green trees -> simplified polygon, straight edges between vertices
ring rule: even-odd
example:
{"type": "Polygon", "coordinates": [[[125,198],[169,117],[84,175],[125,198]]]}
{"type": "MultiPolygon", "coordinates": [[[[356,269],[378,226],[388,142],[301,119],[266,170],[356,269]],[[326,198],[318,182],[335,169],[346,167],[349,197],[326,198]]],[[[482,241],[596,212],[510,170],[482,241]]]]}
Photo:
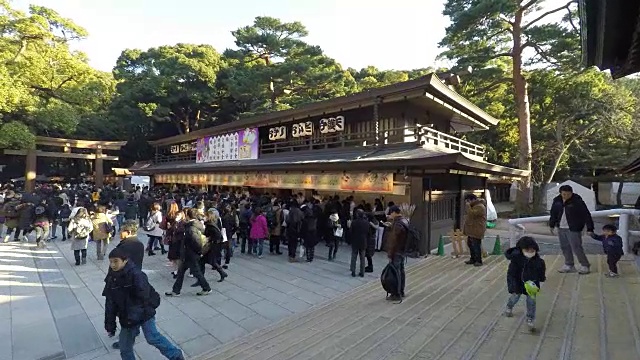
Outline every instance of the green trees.
{"type": "MultiPolygon", "coordinates": [[[[510,81],[513,91],[513,101],[518,122],[518,165],[521,169],[532,170],[533,156],[531,126],[531,112],[529,100],[529,83],[527,71],[532,67],[545,67],[564,72],[577,69],[580,51],[579,32],[575,22],[577,15],[577,2],[572,0],[551,6],[543,0],[479,0],[471,2],[467,0],[448,0],[445,5],[444,15],[449,17],[452,23],[447,29],[445,38],[439,44],[447,48],[442,55],[446,59],[456,61],[457,66],[471,66],[475,69],[491,68],[501,61],[505,61],[509,71],[492,81],[497,84],[510,81]],[[553,21],[553,17],[565,12],[564,21],[553,21]]],[[[518,202],[520,207],[524,208],[528,206],[531,186],[531,177],[523,181],[519,190],[518,202]]]]}
{"type": "Polygon", "coordinates": [[[145,51],[135,50],[124,50],[119,58],[113,71],[115,79],[119,81],[117,87],[118,97],[114,103],[114,110],[122,116],[127,115],[142,121],[141,114],[154,122],[170,124],[179,134],[186,133],[215,121],[217,108],[216,99],[216,82],[217,74],[222,64],[220,56],[210,45],[178,44],[174,46],[163,46],[145,51]]]}
{"type": "Polygon", "coordinates": [[[320,47],[307,44],[304,40],[308,33],[305,27],[299,22],[284,23],[272,17],[256,17],[253,24],[232,31],[238,50],[227,49],[223,54],[228,66],[220,73],[220,81],[224,90],[232,100],[238,114],[249,114],[288,109],[304,103],[328,99],[348,94],[356,91],[355,81],[349,72],[342,69],[336,61],[324,55],[320,47]]]}
{"type": "Polygon", "coordinates": [[[35,134],[60,136],[72,134],[83,121],[87,117],[99,110],[110,101],[114,88],[114,81],[110,74],[97,71],[89,66],[85,54],[70,50],[70,44],[85,37],[86,31],[68,19],[63,18],[53,10],[38,6],[30,6],[28,14],[12,9],[7,1],[0,0],[0,148],[25,148],[33,146],[35,134]]]}

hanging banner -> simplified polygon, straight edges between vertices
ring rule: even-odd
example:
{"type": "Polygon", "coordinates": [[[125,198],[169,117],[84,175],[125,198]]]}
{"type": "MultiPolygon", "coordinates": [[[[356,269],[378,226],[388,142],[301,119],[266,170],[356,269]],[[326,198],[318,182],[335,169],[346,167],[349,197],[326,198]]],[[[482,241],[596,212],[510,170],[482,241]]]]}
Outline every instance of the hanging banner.
{"type": "Polygon", "coordinates": [[[246,129],[231,133],[198,139],[196,143],[196,163],[204,163],[222,161],[245,160],[258,158],[258,132],[257,128],[246,128],[246,129]]]}
{"type": "Polygon", "coordinates": [[[204,185],[239,186],[262,188],[303,189],[338,191],[370,192],[379,193],[394,193],[393,173],[371,173],[333,173],[311,174],[292,173],[280,174],[256,173],[230,174],[183,174],[179,175],[171,174],[163,174],[155,175],[155,183],[161,183],[204,185]]]}

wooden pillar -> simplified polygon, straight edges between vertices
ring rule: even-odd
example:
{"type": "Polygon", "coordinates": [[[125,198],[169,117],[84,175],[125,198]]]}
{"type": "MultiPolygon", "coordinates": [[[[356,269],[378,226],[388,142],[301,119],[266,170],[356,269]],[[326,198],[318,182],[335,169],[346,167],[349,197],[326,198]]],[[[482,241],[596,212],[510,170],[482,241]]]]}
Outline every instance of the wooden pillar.
{"type": "Polygon", "coordinates": [[[102,154],[102,149],[103,148],[99,147],[96,150],[96,157],[94,165],[95,175],[94,174],[95,182],[95,186],[99,188],[102,188],[104,184],[104,174],[102,154]]]}
{"type": "Polygon", "coordinates": [[[430,236],[428,226],[428,218],[430,215],[427,210],[428,206],[425,196],[424,185],[424,179],[419,176],[411,176],[410,179],[409,199],[411,204],[415,205],[415,209],[412,218],[410,220],[411,224],[417,228],[422,235],[422,240],[420,244],[418,244],[418,250],[420,254],[424,254],[428,253],[428,241],[430,236]]]}
{"type": "Polygon", "coordinates": [[[35,189],[35,182],[37,174],[37,161],[36,148],[27,150],[26,160],[25,183],[25,191],[29,193],[33,192],[35,189]]]}

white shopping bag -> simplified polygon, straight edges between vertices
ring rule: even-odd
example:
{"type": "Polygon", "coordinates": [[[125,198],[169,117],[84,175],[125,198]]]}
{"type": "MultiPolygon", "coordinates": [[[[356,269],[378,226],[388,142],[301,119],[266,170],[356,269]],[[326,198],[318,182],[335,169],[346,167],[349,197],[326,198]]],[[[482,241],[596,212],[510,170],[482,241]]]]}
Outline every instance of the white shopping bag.
{"type": "Polygon", "coordinates": [[[221,232],[223,240],[223,243],[228,241],[227,234],[226,235],[226,230],[227,229],[223,228],[222,227],[221,232]]]}
{"type": "Polygon", "coordinates": [[[303,245],[301,244],[299,247],[300,258],[304,258],[305,253],[305,249],[303,245]]]}

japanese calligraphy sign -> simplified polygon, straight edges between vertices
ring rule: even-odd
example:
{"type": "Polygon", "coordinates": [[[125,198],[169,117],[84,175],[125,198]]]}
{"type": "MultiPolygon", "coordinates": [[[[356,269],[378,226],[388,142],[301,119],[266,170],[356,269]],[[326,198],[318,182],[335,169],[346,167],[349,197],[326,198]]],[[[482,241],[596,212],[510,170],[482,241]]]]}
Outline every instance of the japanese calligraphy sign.
{"type": "Polygon", "coordinates": [[[203,163],[221,161],[229,161],[251,159],[258,159],[258,142],[257,129],[253,128],[248,128],[236,132],[202,138],[197,141],[196,163],[203,163]]]}
{"type": "Polygon", "coordinates": [[[296,138],[300,137],[304,137],[313,135],[313,123],[309,121],[308,122],[300,123],[293,124],[292,129],[292,137],[296,138]]]}
{"type": "Polygon", "coordinates": [[[279,127],[274,127],[269,129],[269,132],[268,137],[270,141],[281,140],[286,139],[287,131],[287,130],[286,126],[277,126],[279,127]]]}
{"type": "Polygon", "coordinates": [[[339,132],[343,131],[344,129],[345,120],[343,116],[339,115],[341,116],[320,119],[319,128],[321,134],[325,134],[339,132]]]}
{"type": "Polygon", "coordinates": [[[185,153],[193,151],[196,151],[196,142],[191,142],[193,143],[187,143],[172,145],[170,148],[170,153],[173,154],[185,153]]]}

